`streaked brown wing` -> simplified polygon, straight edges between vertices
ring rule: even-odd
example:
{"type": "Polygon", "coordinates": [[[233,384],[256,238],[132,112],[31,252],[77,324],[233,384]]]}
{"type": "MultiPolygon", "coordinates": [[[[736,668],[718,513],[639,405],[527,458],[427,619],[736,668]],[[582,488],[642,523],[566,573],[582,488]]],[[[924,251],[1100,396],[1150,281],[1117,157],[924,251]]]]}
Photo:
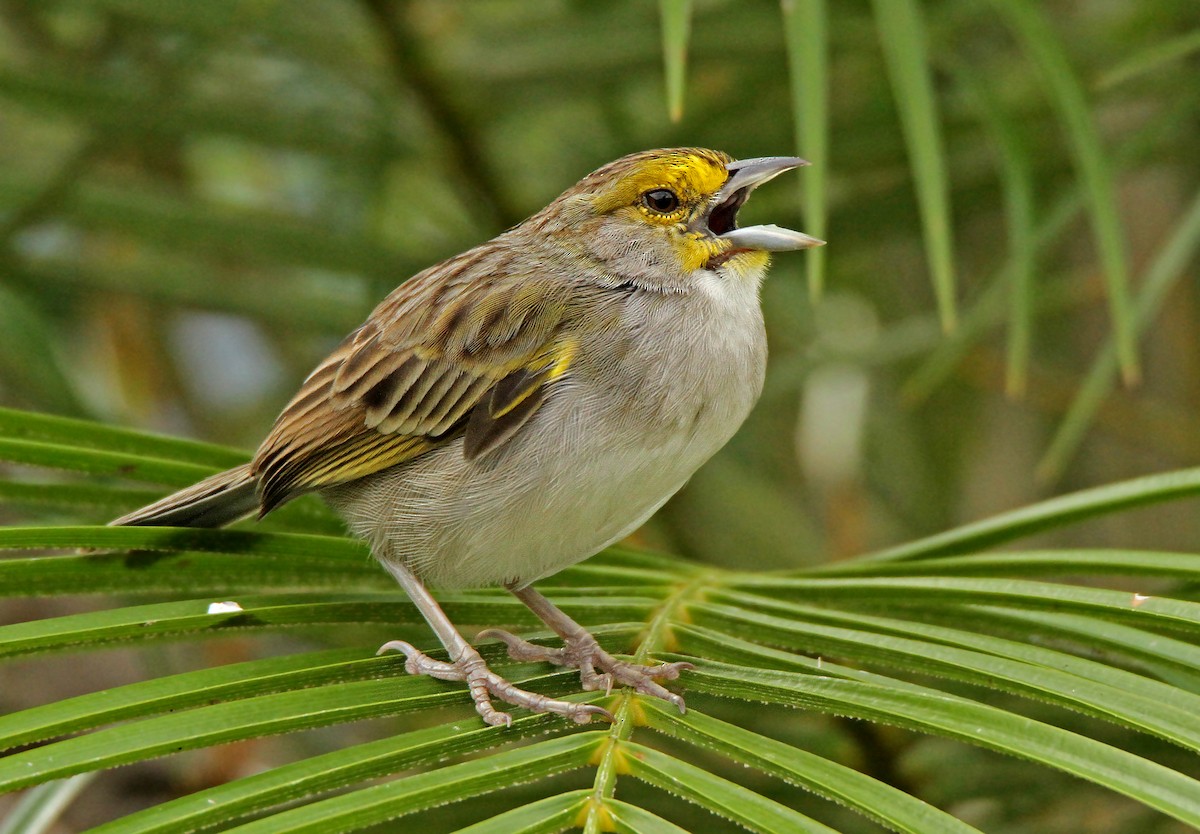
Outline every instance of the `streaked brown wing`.
{"type": "Polygon", "coordinates": [[[466,281],[463,262],[469,253],[417,277],[397,290],[309,376],[259,449],[252,466],[259,481],[263,513],[301,492],[354,480],[411,459],[465,432],[466,457],[482,456],[514,436],[543,402],[550,384],[567,373],[578,344],[564,332],[567,317],[566,289],[534,278],[466,281]]]}

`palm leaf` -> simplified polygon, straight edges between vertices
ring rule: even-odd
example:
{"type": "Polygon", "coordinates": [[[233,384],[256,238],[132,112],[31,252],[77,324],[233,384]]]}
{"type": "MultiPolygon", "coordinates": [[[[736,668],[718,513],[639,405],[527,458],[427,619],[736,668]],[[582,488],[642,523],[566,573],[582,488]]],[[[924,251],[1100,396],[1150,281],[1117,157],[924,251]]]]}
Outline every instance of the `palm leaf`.
{"type": "MultiPolygon", "coordinates": [[[[1101,551],[980,553],[977,548],[1094,514],[1195,494],[1196,474],[1184,471],[1063,498],[879,557],[791,574],[753,574],[690,567],[674,560],[625,550],[607,554],[561,574],[546,590],[611,648],[649,657],[686,658],[698,666],[682,680],[692,706],[686,716],[629,692],[586,695],[615,711],[616,724],[579,729],[548,716],[522,716],[511,729],[485,728],[473,715],[460,686],[404,675],[400,658],[373,656],[371,644],[318,651],[266,652],[262,659],[169,674],[20,711],[0,718],[0,789],[18,789],[227,742],[383,719],[382,738],[317,753],[114,820],[99,830],[129,832],[197,830],[239,822],[235,830],[349,831],[532,781],[541,795],[510,809],[501,803],[490,826],[520,825],[530,830],[614,826],[643,831],[673,826],[674,812],[644,792],[636,802],[614,798],[625,781],[644,783],[754,831],[831,831],[828,807],[792,795],[793,785],[897,831],[971,831],[963,821],[823,754],[755,729],[793,709],[881,724],[1023,758],[1049,770],[1082,779],[1184,822],[1200,824],[1200,782],[1129,748],[1135,738],[1200,751],[1193,719],[1200,701],[1143,652],[1150,634],[1200,637],[1200,604],[1164,595],[1132,601],[1128,592],[1033,579],[1055,573],[1135,576],[1187,583],[1200,573],[1200,555],[1101,551]],[[1071,730],[1034,715],[1048,708],[1076,713],[1071,730]],[[1032,644],[1004,632],[1069,634],[1071,640],[1032,644]],[[1100,647],[1128,658],[1119,666],[1094,654],[1100,647]],[[747,766],[756,776],[748,786],[738,774],[747,766]],[[579,793],[580,775],[595,791],[579,793]]],[[[44,553],[0,561],[0,592],[10,594],[191,594],[191,599],[116,606],[0,627],[0,658],[42,657],[239,636],[255,640],[298,629],[315,638],[340,623],[379,624],[380,639],[397,626],[422,636],[420,616],[368,561],[361,545],[336,536],[274,532],[83,527],[9,528],[0,546],[44,553]],[[236,601],[239,610],[208,608],[219,597],[236,601]]],[[[448,613],[460,623],[527,626],[531,619],[514,600],[490,591],[442,595],[448,613]]],[[[103,428],[6,411],[11,435],[53,437],[65,453],[87,458],[103,428]]],[[[578,685],[572,674],[504,660],[493,645],[486,653],[497,670],[536,690],[571,697],[578,685]]],[[[120,432],[124,456],[178,466],[207,449],[166,440],[120,432]]],[[[1200,654],[1183,651],[1171,659],[1181,674],[1200,676],[1200,654]]]]}

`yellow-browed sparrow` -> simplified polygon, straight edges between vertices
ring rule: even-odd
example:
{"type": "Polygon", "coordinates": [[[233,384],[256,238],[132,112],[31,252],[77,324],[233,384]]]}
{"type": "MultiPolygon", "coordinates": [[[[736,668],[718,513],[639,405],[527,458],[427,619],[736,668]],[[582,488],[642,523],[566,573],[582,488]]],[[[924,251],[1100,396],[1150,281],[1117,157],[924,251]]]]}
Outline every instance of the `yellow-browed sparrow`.
{"type": "Polygon", "coordinates": [[[578,667],[587,690],[622,684],[683,706],[683,700],[653,679],[675,679],[689,664],[636,665],[613,658],[580,626],[531,587],[531,583],[586,558],[640,526],[736,431],[760,394],[767,354],[758,292],[772,251],[797,250],[822,244],[807,235],[770,225],[737,228],[736,215],[752,188],[806,162],[793,156],[741,160],[707,149],[671,149],[635,153],[595,171],[521,225],[404,282],[307,378],[249,464],[229,470],[113,522],[122,525],[221,526],[256,512],[260,516],[300,494],[316,490],[335,507],[409,595],[449,653],[449,662],[437,661],[400,640],[383,646],[406,653],[408,672],[467,682],[478,713],[493,726],[512,721],[492,705],[492,697],[533,710],[560,713],[584,724],[606,710],[523,691],[496,674],[455,628],[425,586],[504,585],[564,640],[564,649],[547,649],[495,630],[515,657],[578,667]]]}

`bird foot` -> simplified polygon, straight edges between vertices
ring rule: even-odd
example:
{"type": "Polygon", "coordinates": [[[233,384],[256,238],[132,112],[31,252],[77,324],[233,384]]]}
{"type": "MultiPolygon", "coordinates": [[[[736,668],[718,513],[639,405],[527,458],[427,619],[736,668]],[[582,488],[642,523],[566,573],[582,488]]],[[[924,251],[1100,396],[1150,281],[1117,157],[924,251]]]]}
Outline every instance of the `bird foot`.
{"type": "Polygon", "coordinates": [[[376,654],[392,651],[403,653],[406,657],[405,669],[411,675],[426,675],[443,680],[466,682],[477,711],[486,723],[492,726],[511,726],[512,718],[510,714],[495,709],[491,699],[495,697],[509,704],[537,712],[563,715],[580,724],[588,724],[595,715],[612,722],[613,715],[599,706],[559,700],[521,689],[491,670],[477,651],[470,647],[454,662],[439,661],[425,654],[406,641],[394,640],[382,645],[376,654]]]}
{"type": "Polygon", "coordinates": [[[549,648],[532,643],[502,629],[488,629],[477,634],[477,639],[497,638],[506,644],[511,658],[522,661],[547,662],[561,666],[579,669],[583,688],[587,690],[604,690],[610,694],[616,684],[632,687],[637,691],[673,703],[681,713],[686,712],[685,702],[681,696],[666,689],[656,679],[672,680],[678,678],[682,671],[693,669],[694,665],[685,661],[648,665],[636,664],[617,659],[600,647],[594,637],[586,632],[579,636],[565,639],[563,648],[549,648]]]}

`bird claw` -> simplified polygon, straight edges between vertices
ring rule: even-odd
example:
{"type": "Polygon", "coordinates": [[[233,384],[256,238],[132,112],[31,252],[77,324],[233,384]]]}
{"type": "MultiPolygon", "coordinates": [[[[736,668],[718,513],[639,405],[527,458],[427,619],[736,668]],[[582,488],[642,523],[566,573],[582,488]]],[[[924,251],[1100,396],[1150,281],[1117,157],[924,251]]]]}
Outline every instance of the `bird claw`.
{"type": "Polygon", "coordinates": [[[648,665],[630,663],[614,657],[601,648],[594,638],[585,632],[583,636],[565,639],[563,648],[550,648],[531,643],[505,630],[492,628],[484,630],[477,635],[477,639],[493,638],[504,642],[512,659],[521,661],[548,662],[560,666],[579,669],[583,688],[590,691],[603,690],[609,695],[616,684],[632,687],[638,692],[665,700],[677,707],[682,714],[686,712],[685,702],[681,696],[666,689],[654,679],[675,680],[684,671],[695,668],[693,664],[685,661],[648,665]]]}
{"type": "Polygon", "coordinates": [[[411,675],[426,675],[443,680],[466,682],[477,712],[489,726],[511,726],[512,718],[509,713],[496,710],[491,699],[495,697],[509,704],[535,712],[560,714],[580,724],[587,724],[596,716],[612,722],[614,718],[610,712],[599,706],[559,700],[521,689],[491,670],[475,649],[470,649],[454,662],[439,661],[425,654],[406,641],[394,640],[383,644],[376,654],[396,651],[406,655],[405,669],[411,675]]]}

